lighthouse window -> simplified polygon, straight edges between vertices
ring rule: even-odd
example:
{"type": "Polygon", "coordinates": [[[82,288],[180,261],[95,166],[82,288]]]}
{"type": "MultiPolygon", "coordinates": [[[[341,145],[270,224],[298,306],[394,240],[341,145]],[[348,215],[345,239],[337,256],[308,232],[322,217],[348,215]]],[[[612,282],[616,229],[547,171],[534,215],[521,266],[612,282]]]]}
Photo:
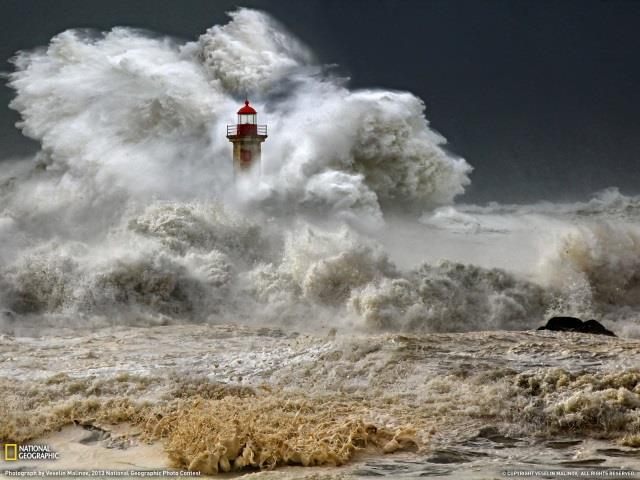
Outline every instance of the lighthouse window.
{"type": "Polygon", "coordinates": [[[256,124],[257,122],[256,118],[256,114],[240,114],[239,117],[239,124],[256,124]]]}

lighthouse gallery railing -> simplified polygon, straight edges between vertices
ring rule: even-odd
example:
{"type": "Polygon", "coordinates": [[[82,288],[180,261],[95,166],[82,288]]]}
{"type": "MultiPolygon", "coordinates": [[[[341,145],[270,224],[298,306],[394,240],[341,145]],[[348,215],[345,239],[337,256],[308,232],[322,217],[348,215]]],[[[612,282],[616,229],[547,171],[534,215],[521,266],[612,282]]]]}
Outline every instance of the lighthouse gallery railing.
{"type": "Polygon", "coordinates": [[[235,124],[233,125],[227,125],[227,136],[252,135],[267,136],[267,125],[245,124],[235,124]]]}

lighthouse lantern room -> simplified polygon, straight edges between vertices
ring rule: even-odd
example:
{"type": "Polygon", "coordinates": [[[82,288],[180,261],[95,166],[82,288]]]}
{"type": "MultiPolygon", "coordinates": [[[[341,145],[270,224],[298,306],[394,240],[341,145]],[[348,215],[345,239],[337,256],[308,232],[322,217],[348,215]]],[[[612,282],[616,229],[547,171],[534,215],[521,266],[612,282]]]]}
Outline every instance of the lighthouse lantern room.
{"type": "Polygon", "coordinates": [[[237,175],[252,172],[260,173],[261,147],[261,143],[265,141],[267,137],[267,125],[257,125],[257,112],[246,99],[244,106],[238,110],[237,124],[233,125],[227,125],[227,137],[233,145],[233,152],[234,174],[237,175]]]}

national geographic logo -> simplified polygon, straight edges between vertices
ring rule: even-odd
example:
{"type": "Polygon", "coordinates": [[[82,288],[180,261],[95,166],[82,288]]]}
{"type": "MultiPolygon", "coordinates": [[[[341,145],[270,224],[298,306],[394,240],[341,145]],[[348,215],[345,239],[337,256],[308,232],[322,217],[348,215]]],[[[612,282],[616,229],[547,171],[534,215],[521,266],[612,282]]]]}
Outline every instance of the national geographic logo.
{"type": "Polygon", "coordinates": [[[24,445],[5,443],[3,448],[4,454],[4,461],[8,462],[22,460],[57,460],[60,455],[56,452],[52,451],[48,445],[44,445],[32,444],[24,445]]]}
{"type": "Polygon", "coordinates": [[[18,448],[17,444],[4,444],[4,460],[7,461],[16,461],[18,457],[18,448]]]}

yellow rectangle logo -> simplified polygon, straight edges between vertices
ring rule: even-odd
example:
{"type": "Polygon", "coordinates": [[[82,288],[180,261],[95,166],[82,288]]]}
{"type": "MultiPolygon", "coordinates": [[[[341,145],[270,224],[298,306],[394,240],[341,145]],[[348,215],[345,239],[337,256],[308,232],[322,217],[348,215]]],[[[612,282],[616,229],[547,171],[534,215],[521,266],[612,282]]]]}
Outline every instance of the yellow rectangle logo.
{"type": "Polygon", "coordinates": [[[18,448],[17,444],[4,444],[4,457],[5,461],[16,461],[18,456],[18,448]]]}

